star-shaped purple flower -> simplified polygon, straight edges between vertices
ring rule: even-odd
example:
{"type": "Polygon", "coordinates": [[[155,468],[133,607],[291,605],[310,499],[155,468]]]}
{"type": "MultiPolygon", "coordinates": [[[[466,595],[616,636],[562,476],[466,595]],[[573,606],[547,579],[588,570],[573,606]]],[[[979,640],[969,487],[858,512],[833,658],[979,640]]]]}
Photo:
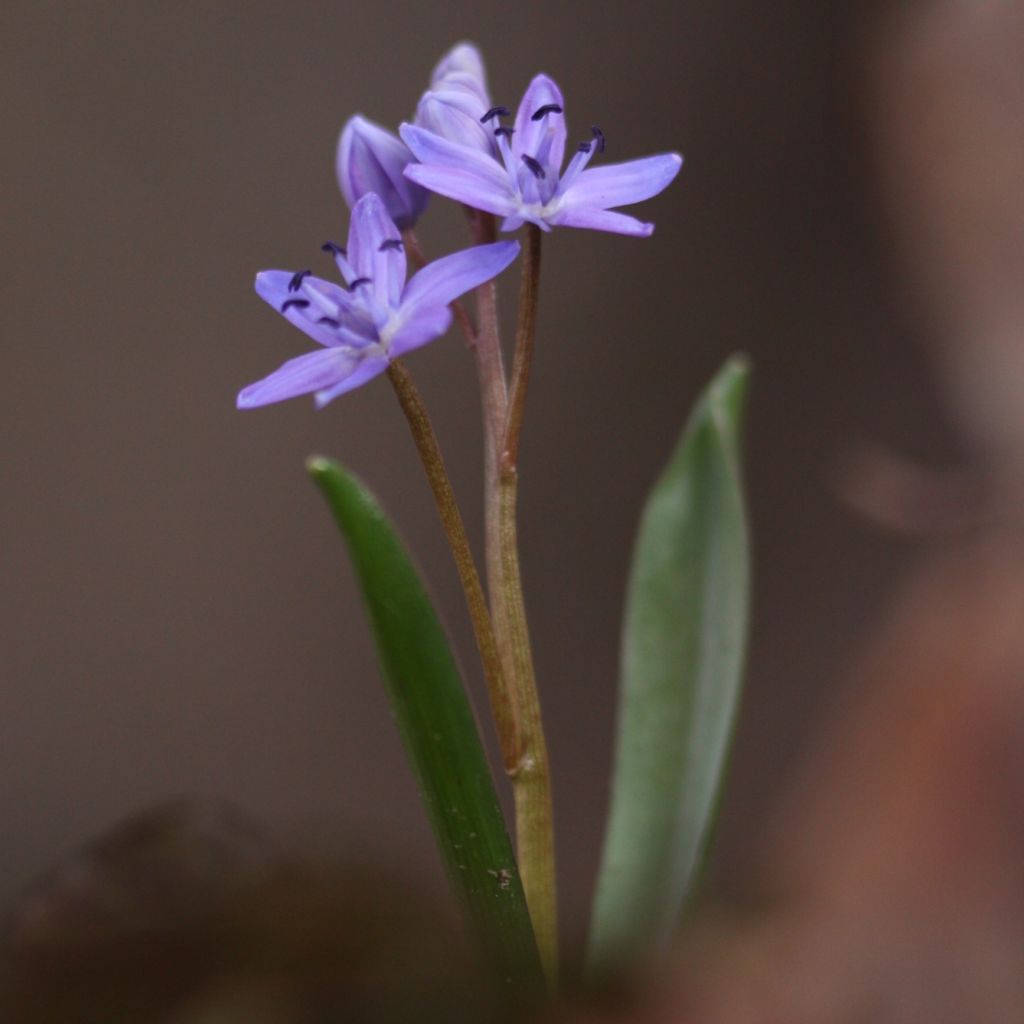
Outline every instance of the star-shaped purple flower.
{"type": "Polygon", "coordinates": [[[610,209],[647,199],[661,192],[677,175],[683,158],[674,152],[595,168],[587,167],[594,155],[604,151],[604,135],[592,128],[592,138],[580,144],[563,172],[562,167],[567,135],[562,95],[556,83],[545,75],[537,75],[529,85],[517,111],[513,128],[502,126],[499,120],[509,112],[501,106],[486,112],[482,122],[493,125],[499,159],[411,124],[402,124],[399,133],[420,163],[406,166],[405,175],[427,189],[504,218],[503,230],[514,230],[529,221],[546,231],[555,226],[588,228],[638,236],[650,236],[654,226],[610,209]]]}
{"type": "Polygon", "coordinates": [[[251,408],[314,392],[318,408],[379,375],[394,360],[444,334],[453,318],[448,306],[456,297],[496,276],[515,259],[520,249],[517,242],[500,242],[465,249],[432,262],[406,282],[406,257],[399,232],[376,193],[363,196],[352,209],[347,251],[331,242],[323,247],[333,253],[347,288],[311,275],[309,271],[263,271],[256,276],[256,291],[260,296],[324,348],[290,360],[267,377],[241,390],[237,400],[238,408],[251,408]]]}

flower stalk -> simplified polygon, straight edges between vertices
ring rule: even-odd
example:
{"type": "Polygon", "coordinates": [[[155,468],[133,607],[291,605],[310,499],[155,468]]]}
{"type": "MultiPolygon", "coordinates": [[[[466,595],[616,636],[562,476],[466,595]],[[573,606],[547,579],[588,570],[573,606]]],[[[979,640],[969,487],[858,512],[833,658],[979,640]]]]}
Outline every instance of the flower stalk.
{"type": "Polygon", "coordinates": [[[504,627],[498,629],[507,646],[506,670],[514,681],[521,759],[512,777],[520,871],[544,967],[552,984],[557,977],[558,953],[554,831],[550,769],[535,674],[520,571],[517,531],[518,464],[519,443],[533,354],[540,266],[540,229],[530,223],[526,231],[512,379],[498,463],[496,502],[504,627]]]}
{"type": "Polygon", "coordinates": [[[437,439],[421,397],[401,360],[394,360],[389,365],[387,373],[406,419],[426,473],[444,531],[452,552],[469,611],[483,666],[505,769],[510,773],[516,770],[522,759],[518,710],[506,683],[489,611],[463,522],[437,439]]]}
{"type": "Polygon", "coordinates": [[[531,372],[536,324],[536,315],[541,259],[541,231],[536,225],[528,224],[526,230],[517,325],[516,345],[512,371],[512,383],[502,455],[502,468],[514,470],[518,462],[518,451],[527,391],[531,372]]]}
{"type": "MultiPolygon", "coordinates": [[[[550,772],[522,588],[517,539],[518,450],[533,354],[540,267],[540,229],[530,224],[527,228],[510,395],[505,375],[497,313],[497,289],[493,280],[477,287],[478,325],[475,330],[464,309],[455,315],[476,356],[481,389],[484,427],[485,540],[489,603],[485,600],[461,517],[434,432],[418,393],[401,361],[394,361],[387,371],[417,445],[460,576],[482,658],[505,769],[513,788],[519,868],[545,972],[553,985],[557,976],[558,952],[553,817],[550,772]]],[[[466,210],[475,244],[493,242],[496,234],[494,217],[481,211],[466,210]]],[[[403,232],[407,255],[418,265],[426,262],[413,231],[403,232]]]]}
{"type": "MultiPolygon", "coordinates": [[[[507,413],[508,393],[499,331],[496,281],[480,285],[476,290],[478,331],[474,348],[477,363],[483,418],[484,442],[484,488],[485,564],[491,610],[503,662],[507,667],[512,660],[505,639],[506,604],[501,583],[503,577],[501,555],[499,494],[499,462],[507,413]]],[[[465,207],[474,244],[493,242],[496,236],[496,225],[493,215],[465,207]]]]}
{"type": "MultiPolygon", "coordinates": [[[[513,788],[518,864],[542,960],[550,982],[555,985],[558,968],[558,949],[553,818],[550,772],[522,588],[517,535],[518,450],[533,351],[540,266],[540,230],[530,224],[526,239],[511,389],[506,384],[498,324],[496,290],[492,281],[477,288],[478,324],[476,351],[482,398],[485,438],[485,542],[489,597],[498,647],[516,713],[518,762],[508,773],[513,788]]],[[[494,238],[494,218],[478,210],[469,216],[475,243],[479,244],[494,238]]]]}

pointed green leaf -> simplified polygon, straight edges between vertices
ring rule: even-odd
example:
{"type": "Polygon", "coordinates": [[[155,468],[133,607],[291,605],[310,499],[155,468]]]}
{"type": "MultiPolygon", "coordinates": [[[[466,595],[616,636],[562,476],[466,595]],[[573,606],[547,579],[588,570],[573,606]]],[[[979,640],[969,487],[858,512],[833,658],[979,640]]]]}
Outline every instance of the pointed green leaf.
{"type": "Polygon", "coordinates": [[[634,552],[625,611],[617,744],[610,813],[590,935],[589,968],[596,974],[621,969],[665,950],[677,924],[709,836],[739,701],[748,624],[749,550],[739,459],[740,427],[748,374],[744,361],[734,358],[719,372],[698,403],[670,461],[646,503],[634,552]]]}
{"type": "Polygon", "coordinates": [[[401,736],[419,785],[450,881],[502,973],[516,988],[539,991],[543,984],[536,944],[512,848],[477,726],[446,636],[418,574],[398,536],[371,494],[341,467],[325,458],[313,457],[306,465],[325,496],[347,543],[375,636],[382,672],[401,736]]]}

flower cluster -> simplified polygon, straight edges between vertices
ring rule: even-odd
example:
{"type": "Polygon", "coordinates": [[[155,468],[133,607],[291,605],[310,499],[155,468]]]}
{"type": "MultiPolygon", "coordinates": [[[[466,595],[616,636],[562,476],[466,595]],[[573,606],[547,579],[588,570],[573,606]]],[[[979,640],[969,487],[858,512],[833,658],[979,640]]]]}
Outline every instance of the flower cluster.
{"type": "Polygon", "coordinates": [[[334,257],[346,287],[314,277],[309,271],[263,271],[255,279],[258,294],[324,348],[292,360],[239,394],[238,407],[249,408],[312,392],[320,406],[381,374],[392,360],[444,334],[452,320],[448,305],[463,293],[495,277],[517,257],[518,243],[508,242],[472,247],[433,262],[406,282],[407,265],[402,232],[410,230],[424,210],[431,191],[502,218],[502,229],[513,232],[527,222],[547,231],[556,226],[588,228],[638,236],[650,235],[654,226],[612,209],[658,195],[677,175],[683,159],[675,152],[596,168],[589,163],[606,148],[604,134],[594,127],[563,169],[567,135],[562,94],[553,79],[538,74],[528,86],[511,126],[502,122],[511,112],[491,103],[480,53],[464,42],[453,48],[434,69],[429,88],[419,101],[414,122],[401,125],[399,137],[360,115],[352,117],[341,132],[336,156],[339,187],[352,212],[347,250],[331,242],[324,246],[334,257]]]}

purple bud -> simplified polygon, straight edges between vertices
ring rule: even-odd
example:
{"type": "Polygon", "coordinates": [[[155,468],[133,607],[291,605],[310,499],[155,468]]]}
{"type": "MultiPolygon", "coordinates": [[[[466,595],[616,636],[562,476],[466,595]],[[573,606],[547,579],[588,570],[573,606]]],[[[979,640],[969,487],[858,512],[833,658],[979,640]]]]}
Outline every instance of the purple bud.
{"type": "Polygon", "coordinates": [[[465,42],[455,46],[442,58],[433,71],[430,89],[420,98],[415,117],[415,124],[448,140],[469,146],[490,155],[497,153],[490,126],[482,125],[480,119],[492,106],[489,96],[483,62],[479,52],[473,45],[465,42]]]}
{"type": "Polygon", "coordinates": [[[458,87],[475,93],[486,110],[490,106],[490,102],[483,60],[477,48],[472,43],[462,42],[453,47],[437,64],[431,76],[431,90],[449,87],[458,87]]]}
{"type": "Polygon", "coordinates": [[[346,123],[339,140],[336,165],[339,186],[350,209],[367,193],[376,193],[382,199],[389,215],[400,230],[412,227],[425,208],[430,193],[404,176],[404,169],[414,159],[406,146],[397,136],[358,114],[346,123]]]}

